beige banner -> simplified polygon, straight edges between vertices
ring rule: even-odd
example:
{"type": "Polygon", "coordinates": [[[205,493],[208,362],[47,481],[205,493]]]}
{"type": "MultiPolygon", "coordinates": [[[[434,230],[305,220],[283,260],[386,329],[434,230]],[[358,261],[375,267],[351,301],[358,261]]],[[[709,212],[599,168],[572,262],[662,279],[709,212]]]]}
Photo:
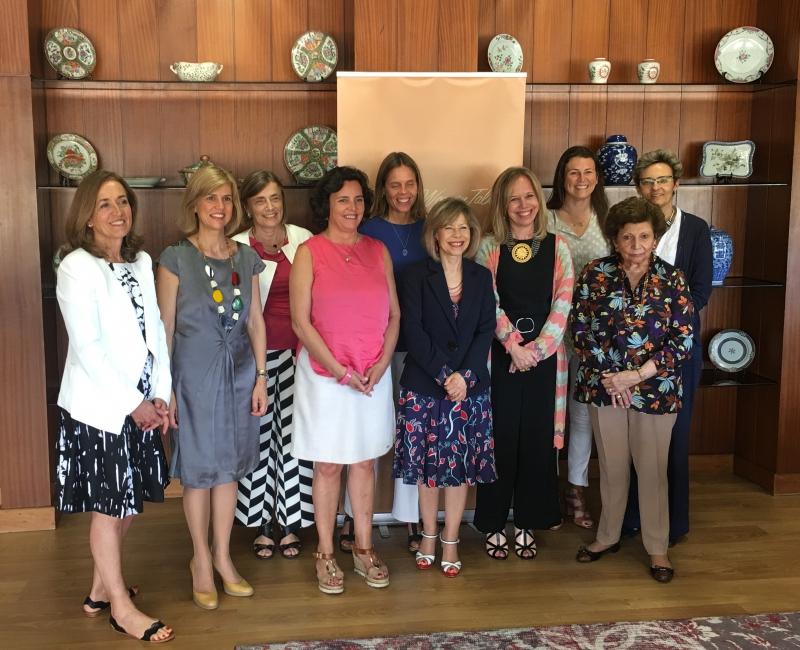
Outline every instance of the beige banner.
{"type": "Polygon", "coordinates": [[[373,182],[381,160],[390,151],[406,151],[420,166],[426,191],[425,199],[428,206],[447,196],[459,196],[471,204],[482,220],[488,211],[491,186],[498,174],[507,167],[523,164],[526,74],[466,73],[355,73],[337,74],[337,127],[339,164],[355,166],[365,171],[373,182]]]}

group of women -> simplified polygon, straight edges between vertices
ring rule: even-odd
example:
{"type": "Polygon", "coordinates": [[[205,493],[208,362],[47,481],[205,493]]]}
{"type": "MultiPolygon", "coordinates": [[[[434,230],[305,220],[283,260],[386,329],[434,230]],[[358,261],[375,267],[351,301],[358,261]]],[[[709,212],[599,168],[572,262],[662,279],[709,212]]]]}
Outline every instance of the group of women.
{"type": "Polygon", "coordinates": [[[513,512],[515,556],[528,561],[538,555],[534,530],[561,527],[557,466],[569,411],[567,513],[579,527],[594,527],[584,496],[593,434],[598,450],[602,512],[595,540],[578,551],[577,561],[592,562],[619,548],[620,534],[641,531],[654,579],[665,582],[674,576],[666,547],[688,532],[688,429],[700,365],[698,312],[710,294],[710,242],[705,222],[676,208],[673,200],[682,170],[674,154],[660,149],[641,157],[634,176],[640,196],[609,207],[596,157],[585,147],[571,147],[560,158],[547,205],[539,179],[526,167],[503,171],[492,186],[489,233],[484,238],[471,206],[457,198],[444,199],[426,211],[420,169],[407,153],[392,152],[379,167],[374,196],[365,173],[350,167],[334,167],[313,189],[310,202],[319,235],[286,222],[283,189],[275,174],[257,170],[238,185],[230,173],[211,164],[193,173],[184,193],[182,223],[186,237],[160,254],[156,281],[136,229],[137,197],[118,175],[99,170],[80,183],[68,217],[65,254],[58,268],[57,294],[70,341],[59,400],[58,505],[63,512],[91,512],[90,540],[95,575],[82,611],[94,617],[109,609],[114,629],[157,644],[175,638],[171,628],[138,610],[122,574],[122,544],[133,517],[146,501],[162,501],[168,480],[161,434],[171,430],[170,476],[180,479],[193,553],[189,566],[194,604],[207,610],[219,607],[215,571],[229,597],[250,597],[254,591],[231,560],[230,537],[234,520],[257,529],[252,550],[260,560],[278,554],[290,560],[301,555],[299,528],[317,524],[316,584],[326,595],[344,592],[344,576],[333,547],[342,480],[346,476],[346,515],[338,546],[351,553],[355,572],[372,588],[389,586],[389,569],[371,544],[376,460],[394,447],[394,516],[409,524],[409,548],[420,571],[434,566],[440,541],[440,568],[447,578],[460,575],[459,530],[471,484],[478,486],[474,525],[485,534],[486,554],[501,561],[510,555],[506,523],[513,512]],[[440,492],[444,492],[444,523],[439,529],[440,492]],[[631,481],[631,459],[639,482],[631,481]]]}

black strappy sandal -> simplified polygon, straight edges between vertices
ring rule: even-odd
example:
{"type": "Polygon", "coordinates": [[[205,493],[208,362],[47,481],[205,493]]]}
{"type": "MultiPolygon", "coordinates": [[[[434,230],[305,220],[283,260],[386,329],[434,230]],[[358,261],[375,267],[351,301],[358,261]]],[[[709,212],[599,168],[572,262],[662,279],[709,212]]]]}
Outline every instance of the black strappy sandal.
{"type": "Polygon", "coordinates": [[[342,526],[342,530],[349,525],[349,533],[340,532],[338,538],[338,544],[341,551],[345,553],[349,553],[351,552],[355,542],[354,525],[354,521],[349,515],[345,515],[342,526]]]}
{"type": "Polygon", "coordinates": [[[536,558],[538,553],[535,538],[532,529],[515,529],[515,553],[517,557],[523,560],[532,560],[536,558]]]}
{"type": "MultiPolygon", "coordinates": [[[[83,610],[84,615],[90,618],[94,618],[99,616],[110,607],[110,601],[93,601],[88,594],[83,603],[84,609],[83,610]],[[89,607],[96,611],[89,611],[84,608],[89,607]]],[[[137,586],[131,586],[128,590],[129,597],[132,599],[138,594],[139,590],[137,586]]]]}
{"type": "MultiPolygon", "coordinates": [[[[165,643],[174,639],[175,638],[174,631],[171,631],[167,637],[156,639],[151,638],[155,635],[162,629],[167,627],[162,621],[157,620],[137,639],[155,644],[165,643]]],[[[109,620],[113,629],[118,632],[129,636],[133,638],[138,638],[127,632],[124,628],[119,625],[112,615],[109,620]]]]}
{"type": "Polygon", "coordinates": [[[507,559],[509,551],[508,541],[505,531],[496,531],[485,536],[485,553],[491,558],[497,560],[503,560],[507,559]],[[498,542],[491,541],[497,535],[498,542]]]}

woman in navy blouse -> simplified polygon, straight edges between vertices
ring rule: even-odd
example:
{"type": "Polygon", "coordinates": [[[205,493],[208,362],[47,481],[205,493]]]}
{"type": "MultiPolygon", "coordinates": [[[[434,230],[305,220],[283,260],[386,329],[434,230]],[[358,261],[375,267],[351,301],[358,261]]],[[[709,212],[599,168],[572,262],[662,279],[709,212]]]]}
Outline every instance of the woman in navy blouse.
{"type": "Polygon", "coordinates": [[[576,284],[571,322],[575,348],[580,360],[576,383],[575,400],[590,404],[590,415],[599,457],[602,513],[595,541],[579,549],[576,560],[589,563],[618,550],[629,485],[631,457],[637,469],[643,543],[650,557],[650,575],[659,582],[669,582],[675,574],[667,554],[669,527],[667,488],[667,461],[672,429],[679,411],[683,394],[680,367],[692,350],[694,307],[683,273],[654,254],[658,241],[667,229],[662,211],[644,199],[632,197],[612,206],[602,229],[616,253],[588,264],[576,284]]]}

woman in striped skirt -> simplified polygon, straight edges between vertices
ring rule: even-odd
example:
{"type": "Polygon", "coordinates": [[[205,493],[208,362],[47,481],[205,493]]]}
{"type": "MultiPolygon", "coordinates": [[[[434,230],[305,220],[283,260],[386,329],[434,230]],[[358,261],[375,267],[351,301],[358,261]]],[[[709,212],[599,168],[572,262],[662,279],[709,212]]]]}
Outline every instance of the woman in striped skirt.
{"type": "Polygon", "coordinates": [[[296,531],[313,523],[313,506],[311,496],[313,463],[296,460],[290,453],[293,427],[293,403],[296,337],[292,330],[289,306],[288,277],[297,247],[312,235],[307,229],[285,223],[283,186],[273,173],[261,170],[253,172],[243,181],[240,192],[247,228],[233,239],[253,247],[267,266],[259,276],[263,313],[267,334],[266,368],[269,409],[260,422],[260,459],[257,469],[239,482],[236,517],[238,522],[251,527],[260,527],[253,544],[254,555],[261,560],[272,557],[275,545],[271,528],[275,519],[281,530],[279,549],[283,557],[291,559],[297,557],[302,549],[296,531]]]}

